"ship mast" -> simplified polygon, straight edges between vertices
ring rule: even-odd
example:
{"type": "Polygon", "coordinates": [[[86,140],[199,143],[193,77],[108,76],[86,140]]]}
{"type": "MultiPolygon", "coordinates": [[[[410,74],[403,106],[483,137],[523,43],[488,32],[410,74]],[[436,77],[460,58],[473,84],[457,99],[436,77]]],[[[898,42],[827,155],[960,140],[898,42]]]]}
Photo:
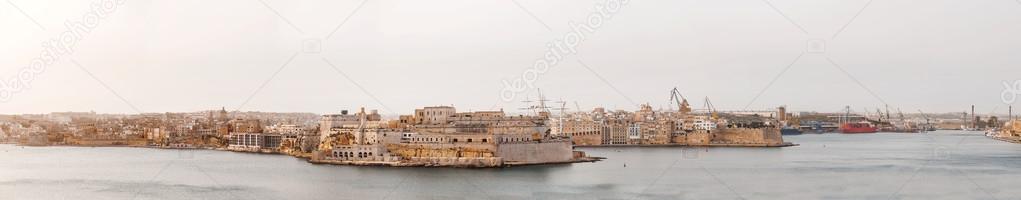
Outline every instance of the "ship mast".
{"type": "Polygon", "coordinates": [[[526,100],[521,102],[528,104],[535,103],[539,105],[528,105],[530,106],[524,108],[520,108],[520,110],[530,110],[534,115],[548,118],[550,113],[549,108],[546,104],[547,100],[543,95],[541,91],[541,89],[537,89],[538,93],[538,100],[534,101],[528,100],[527,96],[526,100]]]}

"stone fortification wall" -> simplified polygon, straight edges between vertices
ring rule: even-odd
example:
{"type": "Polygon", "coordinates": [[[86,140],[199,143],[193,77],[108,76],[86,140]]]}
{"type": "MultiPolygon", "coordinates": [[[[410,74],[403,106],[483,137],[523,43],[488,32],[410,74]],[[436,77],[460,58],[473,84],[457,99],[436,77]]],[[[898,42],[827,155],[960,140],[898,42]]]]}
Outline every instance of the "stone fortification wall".
{"type": "Polygon", "coordinates": [[[697,130],[692,132],[683,134],[676,135],[672,138],[672,142],[675,144],[688,145],[701,146],[710,144],[710,135],[707,131],[701,130],[697,130]]]}
{"type": "Polygon", "coordinates": [[[587,146],[596,145],[602,145],[602,135],[576,135],[571,137],[575,145],[587,146]]]}
{"type": "Polygon", "coordinates": [[[495,157],[496,148],[494,144],[483,143],[481,144],[390,144],[385,147],[391,155],[404,158],[425,157],[448,157],[452,158],[465,157],[477,158],[478,157],[495,157]]]}
{"type": "Polygon", "coordinates": [[[478,157],[474,158],[462,157],[414,157],[408,159],[406,163],[410,163],[415,165],[426,166],[440,166],[463,167],[497,167],[502,166],[503,162],[501,157],[478,157]]]}
{"type": "Polygon", "coordinates": [[[564,141],[562,142],[528,143],[522,143],[500,144],[496,153],[496,155],[502,158],[505,164],[532,164],[547,163],[568,162],[572,160],[573,156],[573,149],[570,142],[564,141]]]}
{"type": "Polygon", "coordinates": [[[699,130],[687,134],[686,141],[688,145],[708,145],[711,141],[711,134],[708,132],[703,130],[699,130]]]}
{"type": "Polygon", "coordinates": [[[767,144],[774,145],[783,143],[782,137],[779,129],[771,128],[758,129],[742,128],[722,128],[713,131],[713,143],[744,144],[767,144]]]}

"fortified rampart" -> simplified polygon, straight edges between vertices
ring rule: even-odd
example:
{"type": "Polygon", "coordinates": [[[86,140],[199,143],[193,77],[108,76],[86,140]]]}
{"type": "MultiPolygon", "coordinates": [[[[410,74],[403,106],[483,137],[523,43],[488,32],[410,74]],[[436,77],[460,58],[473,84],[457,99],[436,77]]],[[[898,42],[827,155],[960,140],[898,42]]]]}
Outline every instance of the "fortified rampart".
{"type": "Polygon", "coordinates": [[[779,129],[773,128],[720,128],[712,132],[713,137],[711,143],[738,144],[752,144],[775,145],[780,145],[784,143],[779,129]]]}
{"type": "Polygon", "coordinates": [[[496,148],[494,144],[391,144],[387,146],[387,151],[392,155],[406,158],[429,157],[447,157],[451,158],[468,157],[472,157],[476,158],[481,157],[495,157],[496,148]]]}
{"type": "Polygon", "coordinates": [[[514,143],[500,144],[496,153],[497,156],[502,158],[505,164],[532,164],[569,162],[573,160],[573,149],[569,141],[562,141],[560,142],[526,143],[514,143]]]}
{"type": "Polygon", "coordinates": [[[594,135],[576,135],[572,136],[572,139],[575,145],[587,146],[596,145],[601,145],[603,140],[602,135],[596,135],[592,134],[594,135]]]}

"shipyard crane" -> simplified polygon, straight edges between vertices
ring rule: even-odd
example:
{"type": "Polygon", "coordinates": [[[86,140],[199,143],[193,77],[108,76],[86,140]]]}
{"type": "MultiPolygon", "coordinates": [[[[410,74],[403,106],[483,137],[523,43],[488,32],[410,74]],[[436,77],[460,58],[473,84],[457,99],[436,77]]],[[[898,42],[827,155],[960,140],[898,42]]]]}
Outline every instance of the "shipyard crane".
{"type": "Polygon", "coordinates": [[[903,113],[900,109],[901,108],[897,108],[898,114],[901,121],[905,121],[905,117],[903,113]]]}
{"type": "Polygon", "coordinates": [[[685,114],[691,112],[691,108],[689,107],[686,99],[684,98],[676,87],[675,87],[671,90],[671,94],[670,98],[672,102],[670,103],[676,102],[676,103],[678,107],[678,112],[685,114]]]}
{"type": "Polygon", "coordinates": [[[708,96],[706,97],[705,98],[705,104],[707,112],[707,115],[711,116],[714,120],[719,118],[718,114],[715,107],[714,106],[711,102],[708,96]]]}
{"type": "MultiPolygon", "coordinates": [[[[878,107],[877,110],[877,112],[879,121],[882,122],[883,122],[883,114],[882,109],[881,111],[878,107]]],[[[886,120],[889,120],[889,117],[887,117],[886,120]]]]}
{"type": "Polygon", "coordinates": [[[886,111],[886,116],[887,120],[891,120],[889,105],[887,104],[885,105],[886,111]]]}
{"type": "Polygon", "coordinates": [[[560,104],[560,107],[554,108],[552,109],[558,111],[559,111],[561,116],[563,116],[564,115],[566,110],[567,110],[566,105],[566,101],[560,100],[561,101],[557,101],[553,102],[556,103],[560,104]]]}
{"type": "Polygon", "coordinates": [[[923,132],[926,131],[930,130],[932,128],[932,124],[930,122],[930,118],[923,111],[919,109],[919,113],[924,117],[926,121],[925,126],[923,129],[923,132]]]}

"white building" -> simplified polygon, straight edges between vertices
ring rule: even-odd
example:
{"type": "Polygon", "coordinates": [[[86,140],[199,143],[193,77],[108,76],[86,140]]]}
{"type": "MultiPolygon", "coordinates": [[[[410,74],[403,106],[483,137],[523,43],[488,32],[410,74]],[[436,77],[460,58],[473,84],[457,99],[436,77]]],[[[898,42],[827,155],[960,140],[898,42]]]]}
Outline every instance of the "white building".
{"type": "Polygon", "coordinates": [[[628,128],[627,133],[628,139],[641,139],[641,127],[639,123],[632,123],[628,128]]]}
{"type": "Polygon", "coordinates": [[[712,121],[703,119],[698,119],[693,123],[696,130],[714,130],[718,128],[718,124],[712,121]]]}
{"type": "Polygon", "coordinates": [[[282,136],[278,134],[254,133],[229,133],[228,148],[239,149],[255,150],[267,148],[270,149],[279,148],[281,144],[282,136]]]}

